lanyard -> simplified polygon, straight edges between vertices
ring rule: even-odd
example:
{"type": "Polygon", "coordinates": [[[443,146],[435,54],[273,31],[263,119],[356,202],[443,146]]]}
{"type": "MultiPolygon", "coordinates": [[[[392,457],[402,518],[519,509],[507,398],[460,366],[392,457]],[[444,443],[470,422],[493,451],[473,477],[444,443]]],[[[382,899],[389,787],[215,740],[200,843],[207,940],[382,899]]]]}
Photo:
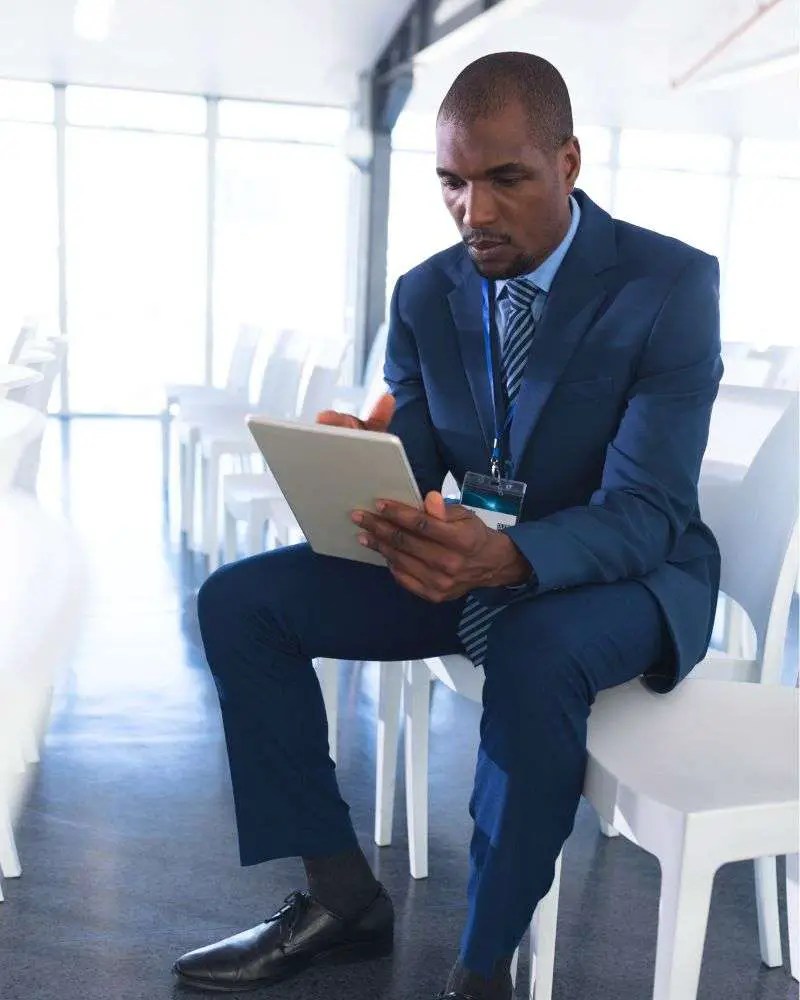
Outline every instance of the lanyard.
{"type": "MultiPolygon", "coordinates": [[[[488,279],[482,279],[482,309],[485,355],[492,407],[494,431],[490,467],[492,478],[500,479],[503,465],[501,445],[509,430],[514,417],[515,403],[504,409],[504,419],[501,427],[498,412],[498,397],[494,374],[494,363],[496,318],[495,313],[496,303],[495,282],[488,279]]],[[[505,405],[505,395],[503,394],[503,402],[505,405]]]]}

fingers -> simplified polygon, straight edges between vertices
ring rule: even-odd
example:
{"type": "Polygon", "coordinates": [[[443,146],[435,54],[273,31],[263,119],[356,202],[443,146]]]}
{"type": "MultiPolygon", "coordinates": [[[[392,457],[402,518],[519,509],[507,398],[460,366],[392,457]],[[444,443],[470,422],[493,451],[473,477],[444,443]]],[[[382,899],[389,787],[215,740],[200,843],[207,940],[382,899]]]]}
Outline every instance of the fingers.
{"type": "Polygon", "coordinates": [[[428,572],[452,578],[461,568],[462,558],[458,553],[446,548],[434,540],[404,529],[393,522],[366,512],[359,512],[361,519],[355,522],[362,528],[362,544],[366,544],[394,563],[402,556],[409,556],[414,562],[425,566],[428,572]]]}
{"type": "Polygon", "coordinates": [[[357,417],[353,415],[342,413],[332,410],[327,410],[319,413],[316,418],[316,422],[323,425],[343,427],[355,429],[364,429],[364,423],[357,417]]]}
{"type": "Polygon", "coordinates": [[[429,516],[445,522],[454,522],[465,519],[470,517],[470,512],[460,504],[446,503],[441,493],[436,491],[431,491],[426,496],[424,502],[424,510],[429,516]]]}
{"type": "Polygon", "coordinates": [[[364,423],[365,429],[383,432],[387,430],[396,409],[396,404],[393,396],[389,393],[385,393],[377,402],[369,416],[364,423]]]}

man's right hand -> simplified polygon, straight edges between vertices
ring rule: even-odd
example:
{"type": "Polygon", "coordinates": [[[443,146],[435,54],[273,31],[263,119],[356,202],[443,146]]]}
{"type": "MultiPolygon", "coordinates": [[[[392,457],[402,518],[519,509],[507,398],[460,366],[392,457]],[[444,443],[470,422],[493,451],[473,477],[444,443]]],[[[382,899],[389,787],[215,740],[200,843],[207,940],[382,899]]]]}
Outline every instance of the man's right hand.
{"type": "Polygon", "coordinates": [[[377,402],[367,419],[363,420],[353,415],[331,410],[323,411],[317,415],[316,422],[320,424],[381,432],[386,432],[394,414],[396,404],[393,397],[390,393],[386,393],[377,402]]]}

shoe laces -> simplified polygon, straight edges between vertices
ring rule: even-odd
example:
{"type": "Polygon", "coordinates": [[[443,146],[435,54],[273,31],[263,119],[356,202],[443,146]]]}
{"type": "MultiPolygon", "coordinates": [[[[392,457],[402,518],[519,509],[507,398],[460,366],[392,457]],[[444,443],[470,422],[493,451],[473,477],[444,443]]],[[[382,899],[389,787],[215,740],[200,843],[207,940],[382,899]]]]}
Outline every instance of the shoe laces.
{"type": "Polygon", "coordinates": [[[288,940],[292,939],[299,921],[307,910],[310,900],[308,894],[302,891],[296,890],[288,895],[280,909],[271,919],[279,921],[282,930],[288,940]]]}

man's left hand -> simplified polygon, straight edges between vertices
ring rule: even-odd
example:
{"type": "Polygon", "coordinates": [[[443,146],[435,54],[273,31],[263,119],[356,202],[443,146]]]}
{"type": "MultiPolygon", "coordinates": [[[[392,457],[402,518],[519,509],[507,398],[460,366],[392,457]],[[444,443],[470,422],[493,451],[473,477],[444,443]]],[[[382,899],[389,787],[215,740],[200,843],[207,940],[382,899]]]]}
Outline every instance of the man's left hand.
{"type": "Polygon", "coordinates": [[[377,501],[376,512],[355,511],[352,519],[361,529],[360,542],[377,551],[386,558],[391,573],[402,586],[421,597],[436,603],[457,599],[475,588],[518,585],[527,581],[532,573],[531,566],[509,538],[502,532],[490,529],[481,519],[461,505],[445,503],[441,493],[429,492],[421,510],[388,500],[377,501]]]}

